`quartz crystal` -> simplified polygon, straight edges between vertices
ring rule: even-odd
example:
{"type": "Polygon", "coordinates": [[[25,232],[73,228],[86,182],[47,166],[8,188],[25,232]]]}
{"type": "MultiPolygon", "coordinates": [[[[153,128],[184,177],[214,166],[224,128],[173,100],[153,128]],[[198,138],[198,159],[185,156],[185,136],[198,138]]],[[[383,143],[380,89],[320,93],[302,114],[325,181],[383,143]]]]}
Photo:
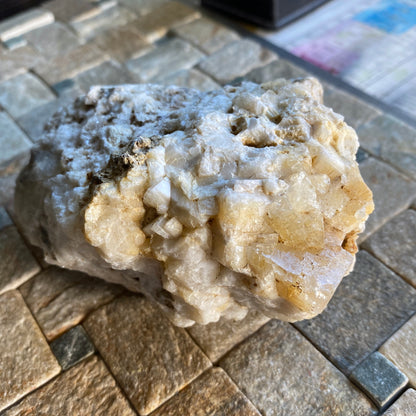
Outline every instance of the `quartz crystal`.
{"type": "Polygon", "coordinates": [[[373,207],[371,192],[362,180],[355,157],[358,146],[357,133],[340,116],[322,104],[322,87],[316,79],[307,78],[288,81],[281,79],[261,85],[248,82],[205,93],[175,86],[133,85],[92,87],[86,96],[78,98],[71,107],[59,110],[46,126],[43,138],[33,149],[30,162],[18,180],[16,196],[16,216],[29,241],[44,250],[46,262],[93,275],[145,294],[158,303],[177,326],[212,323],[223,316],[230,319],[242,319],[251,307],[270,317],[291,321],[312,318],[324,309],[341,280],[353,268],[357,247],[355,241],[373,207]]]}

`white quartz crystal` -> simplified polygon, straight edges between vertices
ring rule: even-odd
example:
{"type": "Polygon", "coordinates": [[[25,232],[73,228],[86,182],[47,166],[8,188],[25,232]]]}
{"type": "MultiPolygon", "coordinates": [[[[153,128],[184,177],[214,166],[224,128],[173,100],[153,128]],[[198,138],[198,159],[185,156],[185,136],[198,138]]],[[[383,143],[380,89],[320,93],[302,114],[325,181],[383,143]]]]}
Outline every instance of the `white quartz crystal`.
{"type": "Polygon", "coordinates": [[[355,157],[358,145],[356,132],[344,123],[343,118],[322,104],[322,86],[313,78],[291,81],[279,80],[261,85],[246,83],[207,93],[185,88],[142,85],[94,87],[70,107],[59,111],[48,124],[43,139],[33,149],[31,161],[19,178],[16,196],[16,215],[30,242],[42,248],[49,263],[84,272],[144,293],[157,302],[178,326],[213,322],[224,316],[231,319],[242,319],[251,307],[268,316],[289,321],[311,318],[323,310],[343,277],[353,268],[356,249],[355,241],[373,207],[371,192],[362,180],[355,157]]]}

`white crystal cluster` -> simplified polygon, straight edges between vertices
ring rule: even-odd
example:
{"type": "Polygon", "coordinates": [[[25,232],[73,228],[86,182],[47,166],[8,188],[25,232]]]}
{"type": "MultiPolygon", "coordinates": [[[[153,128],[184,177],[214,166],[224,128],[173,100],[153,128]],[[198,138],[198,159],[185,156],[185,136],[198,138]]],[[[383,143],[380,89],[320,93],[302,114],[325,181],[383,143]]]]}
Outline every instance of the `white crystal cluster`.
{"type": "Polygon", "coordinates": [[[246,83],[206,93],[190,89],[144,85],[94,87],[70,107],[59,111],[47,126],[44,137],[33,150],[31,161],[19,178],[16,197],[16,213],[30,241],[44,250],[47,262],[94,275],[144,293],[157,301],[178,326],[189,326],[195,322],[206,324],[222,317],[242,319],[251,307],[271,317],[292,321],[313,317],[324,309],[341,280],[353,267],[356,249],[355,241],[373,207],[372,194],[361,178],[355,156],[359,142],[354,130],[345,124],[342,117],[322,104],[322,86],[313,78],[292,81],[279,80],[261,85],[246,83]]]}

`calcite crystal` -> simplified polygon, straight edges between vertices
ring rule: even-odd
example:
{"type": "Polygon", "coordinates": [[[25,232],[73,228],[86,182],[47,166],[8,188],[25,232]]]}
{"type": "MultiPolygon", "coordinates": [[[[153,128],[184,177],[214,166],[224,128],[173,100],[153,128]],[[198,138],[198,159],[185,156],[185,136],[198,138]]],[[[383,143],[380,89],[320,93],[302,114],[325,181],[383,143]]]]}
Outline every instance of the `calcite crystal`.
{"type": "Polygon", "coordinates": [[[358,145],[356,133],[340,116],[322,104],[322,87],[316,79],[307,78],[293,81],[278,80],[260,85],[248,82],[207,93],[173,86],[141,85],[94,87],[70,107],[59,111],[46,126],[44,137],[33,149],[30,163],[19,178],[16,196],[16,215],[30,242],[42,248],[49,263],[85,272],[143,293],[156,300],[178,326],[217,321],[221,316],[241,320],[251,307],[270,317],[291,321],[314,317],[324,309],[342,278],[352,270],[357,249],[355,241],[373,207],[371,192],[362,180],[355,157],[358,145]]]}

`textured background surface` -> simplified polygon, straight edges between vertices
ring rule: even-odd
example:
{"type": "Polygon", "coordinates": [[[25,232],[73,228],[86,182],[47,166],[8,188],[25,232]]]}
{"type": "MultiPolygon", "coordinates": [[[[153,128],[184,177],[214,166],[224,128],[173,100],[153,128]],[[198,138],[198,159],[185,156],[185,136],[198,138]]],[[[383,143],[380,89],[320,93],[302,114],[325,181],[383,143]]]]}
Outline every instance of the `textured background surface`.
{"type": "Polygon", "coordinates": [[[261,36],[299,57],[331,73],[370,95],[379,99],[410,117],[416,118],[416,50],[414,46],[416,38],[416,3],[405,0],[348,0],[332,0],[278,31],[266,31],[256,28],[252,29],[261,36]]]}
{"type": "Polygon", "coordinates": [[[326,104],[342,114],[358,130],[362,145],[358,157],[364,178],[373,191],[376,208],[360,241],[362,250],[358,256],[355,271],[343,281],[326,311],[320,317],[294,325],[271,320],[252,312],[241,322],[220,322],[187,330],[175,328],[157,309],[141,296],[127,293],[123,288],[44,264],[37,250],[28,246],[13,221],[14,179],[27,160],[28,151],[41,134],[43,125],[56,109],[94,85],[140,82],[172,83],[207,90],[243,77],[261,83],[281,76],[290,78],[308,75],[306,70],[254,41],[219,23],[219,19],[181,3],[165,0],[55,0],[0,24],[0,412],[1,416],[44,413],[58,415],[259,415],[384,415],[416,415],[416,280],[415,273],[416,231],[415,209],[416,205],[416,131],[410,126],[331,83],[330,77],[323,80],[326,104]]]}

